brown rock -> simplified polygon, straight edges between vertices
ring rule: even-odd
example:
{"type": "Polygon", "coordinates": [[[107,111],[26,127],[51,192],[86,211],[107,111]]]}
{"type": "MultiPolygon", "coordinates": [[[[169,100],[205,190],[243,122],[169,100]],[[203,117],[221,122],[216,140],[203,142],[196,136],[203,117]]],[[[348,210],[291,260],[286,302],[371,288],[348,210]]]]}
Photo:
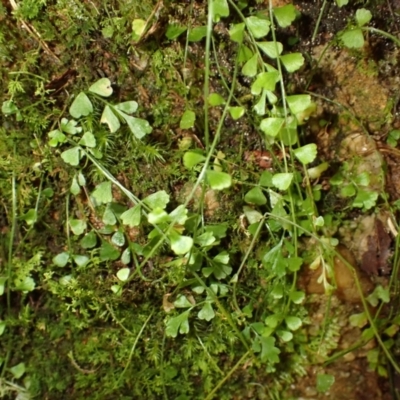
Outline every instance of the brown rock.
{"type": "MultiPolygon", "coordinates": [[[[339,245],[336,249],[340,256],[333,257],[333,265],[334,279],[327,277],[328,282],[334,287],[336,287],[335,294],[342,300],[346,302],[355,303],[361,302],[360,294],[356,282],[355,276],[357,276],[362,290],[365,296],[373,287],[371,282],[365,274],[359,269],[353,254],[346,246],[339,245]]],[[[305,290],[309,294],[322,294],[326,292],[322,281],[320,278],[323,272],[321,264],[317,269],[312,269],[308,266],[304,267],[299,275],[299,286],[305,290]]]]}

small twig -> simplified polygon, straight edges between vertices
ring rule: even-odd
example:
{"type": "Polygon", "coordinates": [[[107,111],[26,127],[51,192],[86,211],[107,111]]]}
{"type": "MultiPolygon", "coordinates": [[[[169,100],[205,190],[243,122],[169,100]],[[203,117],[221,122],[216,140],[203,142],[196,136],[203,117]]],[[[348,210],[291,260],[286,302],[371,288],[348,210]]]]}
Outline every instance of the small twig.
{"type": "Polygon", "coordinates": [[[84,374],[93,374],[101,367],[99,367],[96,369],[89,370],[81,368],[74,358],[73,353],[71,350],[68,354],[68,358],[70,359],[72,365],[80,372],[84,374]]]}
{"type": "MultiPolygon", "coordinates": [[[[43,49],[46,52],[50,55],[59,63],[61,63],[60,59],[53,53],[46,43],[42,40],[41,36],[37,30],[35,29],[33,25],[29,24],[23,20],[24,19],[19,18],[19,21],[28,32],[39,44],[43,49]]],[[[19,7],[15,0],[10,0],[11,7],[12,7],[14,11],[18,11],[19,7]]]]}

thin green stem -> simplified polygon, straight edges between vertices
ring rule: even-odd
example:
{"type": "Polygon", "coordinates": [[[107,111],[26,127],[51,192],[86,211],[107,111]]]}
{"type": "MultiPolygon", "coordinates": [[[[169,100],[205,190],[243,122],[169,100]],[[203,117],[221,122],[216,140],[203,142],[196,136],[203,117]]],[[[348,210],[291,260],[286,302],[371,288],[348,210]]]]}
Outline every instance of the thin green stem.
{"type": "Polygon", "coordinates": [[[265,220],[265,216],[263,216],[263,218],[259,221],[256,232],[253,236],[252,240],[244,256],[236,274],[235,275],[233,285],[233,303],[236,309],[240,314],[242,312],[241,311],[237,301],[237,297],[236,292],[240,274],[246,263],[246,262],[254,248],[257,241],[265,220]]]}
{"type": "Polygon", "coordinates": [[[316,24],[311,40],[311,42],[315,42],[314,41],[318,33],[319,25],[320,27],[321,20],[324,13],[327,2],[327,0],[324,0],[324,1],[320,10],[316,24]]]}
{"type": "Polygon", "coordinates": [[[389,33],[376,28],[370,27],[362,27],[361,29],[364,31],[373,32],[371,33],[376,33],[389,39],[393,41],[396,45],[400,47],[400,40],[393,35],[389,34],[389,33]]]}
{"type": "Polygon", "coordinates": [[[233,367],[228,373],[206,397],[205,400],[211,400],[217,392],[233,374],[244,362],[249,356],[250,356],[251,352],[250,350],[245,353],[233,367]]]}
{"type": "Polygon", "coordinates": [[[208,9],[207,30],[204,61],[205,59],[205,66],[204,85],[203,89],[204,105],[204,132],[205,146],[207,153],[210,149],[209,123],[209,106],[208,101],[209,95],[210,73],[210,57],[211,39],[213,27],[213,0],[208,0],[208,9]]]}
{"type": "Polygon", "coordinates": [[[136,337],[131,349],[130,354],[129,354],[127,363],[123,371],[120,375],[114,387],[116,388],[119,383],[129,367],[130,364],[135,350],[138,342],[144,330],[151,318],[154,312],[153,310],[151,313],[143,324],[136,337]]]}

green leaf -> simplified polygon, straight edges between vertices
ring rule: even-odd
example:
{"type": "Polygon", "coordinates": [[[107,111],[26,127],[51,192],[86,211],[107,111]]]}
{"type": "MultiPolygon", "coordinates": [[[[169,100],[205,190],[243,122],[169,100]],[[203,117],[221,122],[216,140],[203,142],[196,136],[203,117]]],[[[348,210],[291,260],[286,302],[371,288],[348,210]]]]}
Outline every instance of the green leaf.
{"type": "Polygon", "coordinates": [[[260,185],[266,187],[271,187],[273,186],[272,181],[273,176],[272,172],[268,171],[264,171],[261,175],[259,182],[260,185]]]}
{"type": "Polygon", "coordinates": [[[281,318],[280,316],[276,314],[273,314],[266,317],[265,321],[265,325],[266,325],[271,328],[276,328],[281,322],[281,318]]]}
{"type": "Polygon", "coordinates": [[[187,30],[187,27],[177,24],[169,24],[167,30],[165,34],[168,40],[173,40],[177,38],[184,32],[187,30]]]}
{"type": "Polygon", "coordinates": [[[211,321],[215,316],[215,313],[212,307],[211,302],[207,301],[206,301],[203,306],[201,310],[198,313],[198,318],[201,320],[211,321]]]}
{"type": "Polygon", "coordinates": [[[250,225],[251,224],[258,223],[263,217],[261,213],[258,211],[253,209],[253,208],[246,206],[244,206],[243,209],[245,215],[250,225]]]}
{"type": "MultiPolygon", "coordinates": [[[[352,183],[345,185],[340,188],[340,193],[342,197],[350,197],[355,195],[356,193],[356,188],[354,184],[352,183]]],[[[362,207],[362,206],[363,205],[359,206],[362,207]]]]}
{"type": "Polygon", "coordinates": [[[115,109],[123,112],[129,114],[131,114],[137,111],[138,105],[139,104],[135,101],[127,101],[125,102],[121,102],[114,106],[115,109]]]}
{"type": "Polygon", "coordinates": [[[289,329],[293,331],[297,330],[298,329],[302,326],[302,322],[300,318],[293,316],[287,316],[286,318],[285,316],[285,321],[288,328],[289,329]]]}
{"type": "Polygon", "coordinates": [[[193,307],[193,304],[188,300],[186,296],[182,295],[179,295],[179,297],[173,303],[176,308],[189,308],[193,307]]]}
{"type": "Polygon", "coordinates": [[[311,143],[294,150],[294,154],[297,159],[303,164],[308,164],[314,161],[317,155],[317,147],[315,143],[311,143]]]}
{"type": "Polygon", "coordinates": [[[206,232],[202,234],[198,236],[197,235],[195,241],[199,246],[204,247],[210,246],[217,241],[216,240],[216,239],[212,233],[213,232],[206,232]]]}
{"type": "Polygon", "coordinates": [[[73,233],[73,234],[78,236],[82,234],[86,229],[87,225],[85,221],[84,220],[76,219],[71,219],[69,222],[71,230],[73,233]]]}
{"type": "Polygon", "coordinates": [[[339,7],[343,7],[343,6],[348,4],[349,0],[336,0],[336,2],[338,6],[339,7]]]}
{"type": "Polygon", "coordinates": [[[367,316],[365,312],[361,312],[363,313],[354,314],[349,317],[349,319],[350,325],[355,327],[362,328],[367,325],[368,321],[368,320],[367,316]]]}
{"type": "Polygon", "coordinates": [[[0,277],[0,296],[4,294],[5,290],[5,284],[7,280],[7,277],[0,277]]]}
{"type": "Polygon", "coordinates": [[[112,187],[111,182],[107,181],[96,186],[95,190],[93,191],[92,195],[95,200],[97,204],[106,204],[111,202],[112,200],[112,187]]]}
{"type": "Polygon", "coordinates": [[[289,297],[292,302],[296,304],[300,304],[304,301],[305,297],[305,293],[302,291],[292,291],[291,293],[290,291],[289,297]]]}
{"type": "Polygon", "coordinates": [[[258,102],[253,106],[253,108],[257,115],[261,116],[265,115],[266,111],[266,98],[268,91],[267,92],[264,88],[258,102]]]}
{"type": "Polygon", "coordinates": [[[81,191],[80,186],[78,183],[76,176],[74,176],[72,180],[70,188],[70,192],[74,195],[78,195],[80,192],[81,191]]]}
{"type": "Polygon", "coordinates": [[[156,225],[165,222],[169,221],[169,217],[167,213],[164,209],[160,208],[154,208],[147,216],[148,222],[153,225],[156,225]]]}
{"type": "Polygon", "coordinates": [[[181,255],[185,254],[189,252],[193,245],[193,239],[190,237],[181,235],[174,231],[171,231],[168,236],[169,236],[172,251],[176,254],[181,255]]]}
{"type": "Polygon", "coordinates": [[[10,371],[16,379],[20,379],[25,373],[26,370],[25,365],[23,362],[20,363],[10,368],[10,371]]]}
{"type": "Polygon", "coordinates": [[[102,34],[105,39],[111,39],[113,37],[114,33],[114,29],[111,25],[107,25],[109,26],[106,26],[101,30],[102,34]]]}
{"type": "Polygon", "coordinates": [[[80,171],[78,174],[78,182],[80,186],[84,186],[86,185],[86,181],[84,176],[80,171]]]}
{"type": "Polygon", "coordinates": [[[104,211],[102,219],[102,222],[107,225],[112,225],[116,224],[117,220],[115,215],[113,211],[110,206],[111,202],[106,205],[106,209],[104,211]]]}
{"type": "Polygon", "coordinates": [[[223,263],[213,262],[210,267],[202,268],[202,272],[205,277],[209,277],[212,273],[217,280],[225,279],[226,279],[226,277],[231,274],[232,270],[230,266],[222,264],[223,263]]]}
{"type": "Polygon", "coordinates": [[[217,190],[222,190],[230,187],[232,182],[231,176],[228,174],[224,172],[216,171],[208,169],[206,172],[207,179],[212,189],[217,190]]]}
{"type": "Polygon", "coordinates": [[[90,86],[89,90],[90,92],[95,93],[103,97],[109,97],[113,92],[113,90],[111,86],[111,81],[107,78],[101,78],[96,82],[92,85],[90,86]]]}
{"type": "Polygon", "coordinates": [[[79,165],[80,155],[80,148],[78,147],[74,147],[72,148],[67,150],[61,153],[61,157],[66,163],[72,165],[70,166],[75,166],[79,165]]]}
{"type": "Polygon", "coordinates": [[[70,257],[69,253],[65,252],[64,252],[57,254],[52,260],[55,265],[62,268],[66,266],[70,258],[70,257]]]}
{"type": "Polygon", "coordinates": [[[194,112],[190,110],[186,110],[182,116],[180,122],[180,129],[189,129],[194,127],[196,116],[194,112]]]}
{"type": "Polygon", "coordinates": [[[125,282],[128,278],[130,274],[130,268],[125,267],[119,270],[118,269],[117,275],[116,273],[118,279],[123,282],[125,282]]]}
{"type": "Polygon", "coordinates": [[[97,237],[95,233],[95,232],[92,231],[88,233],[81,239],[80,243],[81,247],[85,249],[89,249],[95,247],[97,243],[97,237]]]}
{"type": "Polygon", "coordinates": [[[261,359],[263,362],[268,361],[273,364],[279,362],[279,358],[280,350],[276,347],[275,346],[275,338],[271,337],[260,337],[261,351],[261,356],[260,354],[261,359]]]}
{"type": "Polygon", "coordinates": [[[248,192],[247,192],[244,198],[245,202],[249,204],[261,205],[265,205],[267,202],[267,200],[262,190],[258,186],[253,188],[248,192]]]}
{"type": "Polygon", "coordinates": [[[284,145],[288,146],[292,146],[298,142],[297,127],[297,122],[295,118],[289,116],[287,124],[279,133],[280,138],[284,144],[284,145]]]}
{"type": "Polygon", "coordinates": [[[146,27],[146,21],[142,19],[134,19],[132,22],[132,40],[136,42],[137,41],[141,38],[142,34],[143,34],[146,27]]]}
{"type": "Polygon", "coordinates": [[[131,261],[131,252],[128,246],[123,252],[121,256],[121,262],[126,265],[128,265],[131,261]]]}
{"type": "Polygon", "coordinates": [[[277,329],[276,334],[282,341],[286,342],[290,342],[293,338],[293,334],[291,332],[284,330],[278,330],[277,329]]]}
{"type": "Polygon", "coordinates": [[[384,288],[380,285],[378,285],[371,294],[367,297],[367,301],[375,308],[378,304],[381,299],[384,303],[388,303],[390,300],[390,294],[388,289],[384,288]]]}
{"type": "Polygon", "coordinates": [[[91,102],[87,95],[83,92],[80,92],[73,102],[70,107],[69,112],[74,118],[79,118],[82,116],[87,116],[93,112],[93,107],[91,102]]]}
{"type": "Polygon", "coordinates": [[[271,91],[266,91],[266,93],[268,100],[271,105],[275,105],[277,103],[278,99],[278,97],[271,91]]]}
{"type": "Polygon", "coordinates": [[[355,177],[354,181],[357,185],[364,186],[368,186],[370,183],[370,175],[366,170],[355,177]]]}
{"type": "Polygon", "coordinates": [[[169,202],[170,198],[166,191],[162,190],[152,194],[146,197],[143,201],[145,204],[149,206],[153,210],[157,208],[164,209],[169,202]]]}
{"type": "Polygon", "coordinates": [[[281,130],[283,126],[285,121],[284,118],[274,118],[270,117],[272,118],[266,118],[261,121],[260,128],[265,134],[272,137],[276,137],[279,133],[281,130]]]}
{"type": "Polygon", "coordinates": [[[356,12],[355,18],[358,26],[361,27],[364,25],[368,24],[372,18],[372,15],[370,11],[366,9],[362,8],[360,10],[359,8],[356,12]]]}
{"type": "Polygon", "coordinates": [[[2,103],[2,113],[5,115],[11,115],[18,112],[18,108],[12,100],[7,100],[2,103]]]}
{"type": "Polygon", "coordinates": [[[187,214],[188,214],[188,210],[183,206],[185,205],[180,205],[172,211],[169,215],[171,221],[175,221],[173,222],[181,225],[184,225],[188,217],[187,214]]]}
{"type": "Polygon", "coordinates": [[[88,256],[84,255],[73,255],[73,259],[77,266],[79,267],[83,267],[88,264],[89,260],[90,260],[88,256]]]}
{"type": "Polygon", "coordinates": [[[239,24],[234,24],[230,29],[229,31],[230,39],[235,42],[238,43],[243,43],[245,24],[243,23],[237,23],[239,24]]]}
{"type": "Polygon", "coordinates": [[[150,134],[152,132],[152,128],[147,120],[130,116],[120,111],[119,110],[119,114],[124,118],[128,125],[130,130],[136,138],[140,139],[144,137],[146,134],[150,134]]]}
{"type": "Polygon", "coordinates": [[[111,242],[116,245],[116,246],[121,247],[125,244],[125,236],[123,232],[119,231],[118,231],[114,233],[111,238],[111,242]]]}
{"type": "Polygon", "coordinates": [[[256,75],[257,74],[258,66],[258,55],[256,54],[254,54],[244,65],[242,69],[242,74],[248,77],[252,77],[256,75]]]}
{"type": "Polygon", "coordinates": [[[362,208],[365,210],[368,210],[372,208],[376,205],[379,195],[377,192],[365,190],[361,188],[359,188],[357,192],[357,195],[353,202],[353,207],[362,208]]]}
{"type": "Polygon", "coordinates": [[[113,245],[109,243],[104,241],[101,246],[99,255],[101,261],[113,261],[117,260],[120,256],[120,251],[113,246],[113,245]]]}
{"type": "Polygon", "coordinates": [[[279,299],[283,298],[284,294],[284,289],[282,285],[280,284],[275,284],[273,287],[271,292],[271,296],[275,299],[279,299]]]}
{"type": "Polygon", "coordinates": [[[311,96],[302,94],[303,95],[297,95],[287,96],[287,100],[290,110],[293,114],[298,114],[303,112],[308,109],[311,105],[312,104],[311,100],[311,96]]]}
{"type": "Polygon", "coordinates": [[[293,173],[278,173],[273,176],[272,181],[273,185],[277,188],[281,190],[284,190],[288,189],[293,179],[293,173]]]}
{"type": "Polygon", "coordinates": [[[289,270],[293,272],[299,271],[303,263],[303,259],[299,257],[292,257],[287,259],[286,259],[288,267],[289,270]]]}
{"type": "Polygon", "coordinates": [[[340,37],[344,45],[348,48],[362,48],[364,45],[364,37],[361,29],[359,28],[358,28],[350,30],[346,30],[340,37]]]}
{"type": "Polygon", "coordinates": [[[79,144],[90,148],[94,148],[96,145],[96,141],[95,137],[92,132],[88,131],[84,133],[82,137],[78,143],[79,144]]]}
{"type": "Polygon", "coordinates": [[[20,217],[21,220],[25,221],[28,225],[32,225],[36,223],[37,219],[37,211],[34,209],[29,209],[25,214],[20,217]]]}
{"type": "Polygon", "coordinates": [[[50,138],[49,142],[48,142],[51,147],[55,147],[59,145],[58,144],[67,142],[66,141],[66,137],[62,132],[57,129],[58,130],[54,130],[48,133],[48,135],[50,138]]]}
{"type": "Polygon", "coordinates": [[[202,26],[198,27],[195,27],[190,30],[188,37],[188,41],[191,42],[197,42],[203,39],[207,34],[207,26],[202,26]]]}
{"type": "Polygon", "coordinates": [[[35,282],[32,277],[28,276],[26,276],[20,279],[15,279],[14,284],[15,282],[15,290],[22,291],[23,293],[27,293],[33,291],[35,288],[35,282]]]}
{"type": "Polygon", "coordinates": [[[296,19],[296,13],[297,13],[296,9],[292,4],[288,4],[288,5],[282,7],[274,8],[273,11],[275,17],[279,25],[283,28],[290,26],[292,22],[296,19]]]}
{"type": "Polygon", "coordinates": [[[229,258],[229,253],[225,252],[227,251],[223,251],[221,252],[212,259],[216,262],[218,262],[227,265],[229,262],[230,256],[229,258]]]}
{"type": "Polygon", "coordinates": [[[69,120],[65,118],[62,118],[60,125],[63,132],[68,133],[72,135],[76,135],[74,134],[79,133],[82,131],[82,128],[78,126],[77,127],[78,122],[74,120],[69,120]]]}
{"type": "Polygon", "coordinates": [[[236,107],[229,107],[228,110],[233,120],[237,120],[241,118],[244,115],[245,111],[244,107],[238,106],[234,106],[236,107]]]}
{"type": "Polygon", "coordinates": [[[210,107],[211,106],[217,106],[225,104],[225,100],[222,96],[217,93],[211,93],[208,99],[210,107]]]}
{"type": "Polygon", "coordinates": [[[283,45],[279,42],[275,42],[271,41],[272,42],[263,41],[265,42],[257,42],[258,47],[269,57],[275,59],[282,53],[283,49],[283,45]]]}
{"type": "Polygon", "coordinates": [[[252,34],[256,39],[259,39],[265,36],[269,33],[270,29],[270,21],[266,19],[262,19],[255,16],[251,16],[251,17],[246,18],[246,23],[248,28],[252,34]]]}
{"type": "Polygon", "coordinates": [[[326,171],[329,167],[329,163],[325,162],[318,165],[318,166],[307,169],[307,172],[311,180],[312,179],[317,179],[321,177],[322,173],[326,171]]]}
{"type": "Polygon", "coordinates": [[[328,374],[318,374],[317,377],[317,383],[316,387],[318,392],[320,393],[324,393],[328,391],[334,383],[336,378],[332,375],[328,374]]]}
{"type": "Polygon", "coordinates": [[[292,53],[281,56],[280,59],[281,61],[288,72],[291,73],[296,71],[302,67],[304,63],[304,58],[301,53],[292,53]]]}
{"type": "Polygon", "coordinates": [[[166,336],[175,338],[178,334],[178,330],[180,334],[187,334],[189,331],[189,324],[188,319],[190,311],[189,309],[181,314],[175,317],[168,319],[166,323],[166,328],[165,332],[166,336]]]}
{"type": "Polygon", "coordinates": [[[239,52],[237,58],[238,63],[243,63],[247,61],[252,57],[254,53],[251,49],[246,46],[242,44],[239,48],[239,52]]]}
{"type": "Polygon", "coordinates": [[[392,147],[396,147],[399,139],[400,139],[400,130],[397,129],[390,131],[387,139],[387,143],[392,147]]]}
{"type": "Polygon", "coordinates": [[[198,164],[204,161],[206,158],[201,152],[197,151],[189,151],[184,154],[183,159],[184,166],[188,169],[192,168],[198,164]]]}
{"type": "Polygon", "coordinates": [[[214,23],[215,22],[219,22],[220,18],[223,17],[228,17],[229,15],[229,8],[227,0],[212,0],[211,5],[212,14],[214,23]]]}
{"type": "Polygon", "coordinates": [[[256,79],[251,86],[251,94],[256,95],[260,94],[263,89],[270,91],[273,91],[279,78],[279,74],[275,71],[270,71],[272,72],[263,72],[259,74],[258,74],[256,79]]]}
{"type": "Polygon", "coordinates": [[[100,123],[106,123],[108,126],[111,133],[113,133],[117,131],[120,127],[120,123],[118,118],[114,113],[111,108],[107,105],[106,105],[103,111],[100,121],[100,123]]]}
{"type": "Polygon", "coordinates": [[[0,321],[0,336],[2,336],[5,330],[6,326],[6,322],[4,321],[0,321]]]}
{"type": "Polygon", "coordinates": [[[378,298],[384,302],[385,303],[389,303],[390,301],[390,293],[388,288],[385,288],[380,285],[379,285],[375,288],[374,292],[378,298]]]}
{"type": "Polygon", "coordinates": [[[138,205],[135,206],[122,213],[120,217],[124,225],[127,225],[132,228],[140,225],[141,217],[141,207],[138,205]]]}
{"type": "Polygon", "coordinates": [[[115,295],[120,296],[122,295],[122,287],[118,285],[112,285],[111,288],[112,291],[115,295]]]}

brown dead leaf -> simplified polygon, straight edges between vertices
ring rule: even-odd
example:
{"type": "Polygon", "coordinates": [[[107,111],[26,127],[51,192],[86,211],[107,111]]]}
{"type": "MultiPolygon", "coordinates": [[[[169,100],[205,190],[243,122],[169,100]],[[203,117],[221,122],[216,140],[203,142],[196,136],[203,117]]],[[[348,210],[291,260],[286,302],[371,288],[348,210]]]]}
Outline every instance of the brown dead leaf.
{"type": "Polygon", "coordinates": [[[163,308],[166,313],[168,313],[174,309],[176,309],[175,308],[174,304],[169,301],[169,297],[173,294],[169,293],[166,293],[163,297],[163,308]]]}
{"type": "Polygon", "coordinates": [[[367,241],[367,251],[362,255],[361,268],[363,271],[369,274],[377,275],[381,274],[386,275],[390,274],[391,268],[388,263],[388,259],[390,255],[391,238],[386,231],[382,222],[380,219],[376,218],[375,223],[375,228],[371,235],[368,236],[367,241]]]}

